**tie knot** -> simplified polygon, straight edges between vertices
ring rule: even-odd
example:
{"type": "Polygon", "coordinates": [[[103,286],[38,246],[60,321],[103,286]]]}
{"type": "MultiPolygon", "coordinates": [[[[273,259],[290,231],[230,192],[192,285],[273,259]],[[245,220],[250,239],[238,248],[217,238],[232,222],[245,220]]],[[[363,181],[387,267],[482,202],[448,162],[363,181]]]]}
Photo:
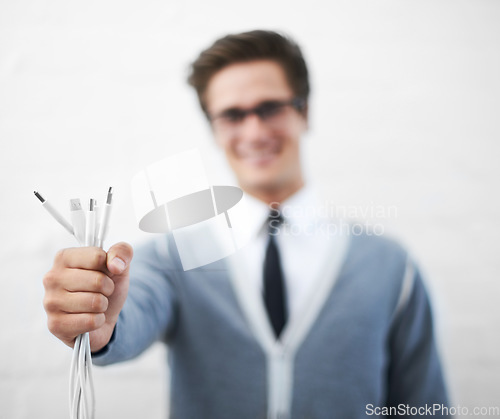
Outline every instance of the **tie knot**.
{"type": "Polygon", "coordinates": [[[276,208],[272,208],[269,213],[267,221],[267,225],[268,233],[272,235],[275,235],[279,233],[279,229],[282,224],[283,224],[284,220],[283,216],[281,214],[280,210],[276,208]]]}

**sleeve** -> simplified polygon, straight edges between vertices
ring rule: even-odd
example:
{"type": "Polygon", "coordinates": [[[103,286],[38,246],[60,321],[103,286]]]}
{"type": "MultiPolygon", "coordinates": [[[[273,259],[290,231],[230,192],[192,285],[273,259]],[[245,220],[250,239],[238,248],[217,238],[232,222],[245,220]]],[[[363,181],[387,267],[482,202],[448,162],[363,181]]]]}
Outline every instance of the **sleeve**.
{"type": "Polygon", "coordinates": [[[402,286],[402,297],[393,321],[389,339],[390,363],[388,374],[389,385],[387,406],[398,408],[402,405],[417,409],[439,409],[434,411],[433,417],[450,417],[445,413],[449,410],[448,398],[433,331],[433,322],[429,298],[420,274],[411,262],[408,261],[407,270],[402,286]]]}
{"type": "Polygon", "coordinates": [[[154,342],[160,339],[166,340],[171,337],[175,329],[177,306],[174,280],[176,272],[175,261],[168,246],[166,237],[162,236],[162,240],[154,240],[140,247],[136,251],[131,265],[129,290],[126,302],[120,314],[111,339],[108,345],[92,356],[94,365],[105,365],[125,361],[138,356],[154,342]]]}

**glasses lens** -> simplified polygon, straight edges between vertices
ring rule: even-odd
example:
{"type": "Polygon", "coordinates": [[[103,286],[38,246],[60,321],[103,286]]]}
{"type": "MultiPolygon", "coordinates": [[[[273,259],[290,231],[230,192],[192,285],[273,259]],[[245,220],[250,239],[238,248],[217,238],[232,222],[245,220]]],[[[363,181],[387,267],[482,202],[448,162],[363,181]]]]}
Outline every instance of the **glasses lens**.
{"type": "Polygon", "coordinates": [[[272,118],[281,114],[283,110],[286,105],[282,102],[274,101],[269,101],[263,103],[257,107],[256,107],[254,111],[256,115],[258,115],[261,120],[267,120],[272,118]]]}
{"type": "Polygon", "coordinates": [[[239,123],[240,122],[245,118],[246,114],[246,112],[242,110],[238,109],[230,109],[220,114],[219,118],[226,123],[235,124],[239,123]]]}
{"type": "Polygon", "coordinates": [[[234,108],[228,109],[215,116],[210,118],[216,128],[225,131],[237,129],[248,115],[255,114],[261,121],[274,124],[280,123],[281,119],[285,114],[286,108],[290,106],[299,111],[301,107],[295,99],[290,101],[269,100],[261,103],[257,106],[251,109],[246,110],[238,108],[234,108]]]}

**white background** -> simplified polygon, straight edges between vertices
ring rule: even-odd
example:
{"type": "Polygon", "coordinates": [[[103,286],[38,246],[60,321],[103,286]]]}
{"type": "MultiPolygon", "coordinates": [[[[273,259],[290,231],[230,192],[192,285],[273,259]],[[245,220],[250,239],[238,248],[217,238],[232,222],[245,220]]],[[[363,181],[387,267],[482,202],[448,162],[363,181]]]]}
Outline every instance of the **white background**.
{"type": "MultiPolygon", "coordinates": [[[[380,223],[411,250],[423,268],[434,303],[440,347],[455,406],[500,406],[500,319],[499,200],[500,30],[500,2],[492,0],[324,1],[145,0],[55,1],[0,0],[0,393],[0,419],[68,417],[67,377],[71,351],[48,333],[42,303],[42,278],[58,248],[75,245],[70,236],[47,215],[32,194],[37,189],[66,214],[68,199],[95,197],[102,201],[109,184],[117,190],[109,243],[122,239],[134,243],[149,238],[136,227],[129,190],[130,178],[141,168],[168,155],[194,147],[207,149],[207,165],[217,165],[221,158],[211,151],[210,132],[185,81],[189,62],[217,37],[226,33],[257,28],[281,29],[294,37],[302,47],[310,66],[312,85],[310,134],[304,140],[309,172],[333,204],[360,210],[397,207],[397,214],[368,220],[380,223]]],[[[164,360],[165,349],[157,345],[138,360],[123,365],[96,369],[98,418],[163,418],[167,409],[167,371],[164,360]]]]}

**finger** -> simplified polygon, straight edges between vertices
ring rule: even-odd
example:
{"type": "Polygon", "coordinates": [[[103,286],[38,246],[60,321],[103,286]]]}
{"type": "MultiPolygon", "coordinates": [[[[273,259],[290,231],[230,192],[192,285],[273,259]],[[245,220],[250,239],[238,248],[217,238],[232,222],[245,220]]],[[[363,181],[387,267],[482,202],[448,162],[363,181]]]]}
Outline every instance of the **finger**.
{"type": "Polygon", "coordinates": [[[43,278],[43,284],[47,292],[50,293],[55,291],[64,290],[71,292],[99,292],[106,296],[110,296],[113,292],[115,286],[113,281],[105,273],[98,271],[68,268],[61,268],[63,269],[52,270],[46,273],[43,278]]]}
{"type": "Polygon", "coordinates": [[[124,242],[121,242],[116,244],[109,249],[107,253],[107,268],[110,273],[114,275],[119,275],[126,272],[128,269],[131,261],[133,257],[133,251],[132,247],[128,244],[124,242]]]}
{"type": "Polygon", "coordinates": [[[105,271],[106,267],[105,263],[106,261],[106,252],[98,247],[82,247],[78,248],[69,248],[60,250],[56,255],[54,265],[61,267],[105,271]]]}
{"type": "Polygon", "coordinates": [[[66,342],[70,342],[78,335],[101,328],[105,323],[105,315],[101,313],[96,314],[92,313],[76,314],[70,314],[60,313],[62,314],[50,316],[48,319],[48,327],[51,333],[66,342]]]}
{"type": "Polygon", "coordinates": [[[63,292],[54,292],[44,297],[44,306],[46,311],[51,314],[60,312],[65,313],[77,314],[78,313],[103,313],[107,310],[109,303],[108,298],[99,293],[83,292],[63,292]]]}
{"type": "Polygon", "coordinates": [[[115,287],[114,282],[105,274],[103,272],[77,269],[67,269],[62,273],[59,279],[63,289],[69,292],[83,292],[100,293],[107,297],[111,296],[115,287]]]}

